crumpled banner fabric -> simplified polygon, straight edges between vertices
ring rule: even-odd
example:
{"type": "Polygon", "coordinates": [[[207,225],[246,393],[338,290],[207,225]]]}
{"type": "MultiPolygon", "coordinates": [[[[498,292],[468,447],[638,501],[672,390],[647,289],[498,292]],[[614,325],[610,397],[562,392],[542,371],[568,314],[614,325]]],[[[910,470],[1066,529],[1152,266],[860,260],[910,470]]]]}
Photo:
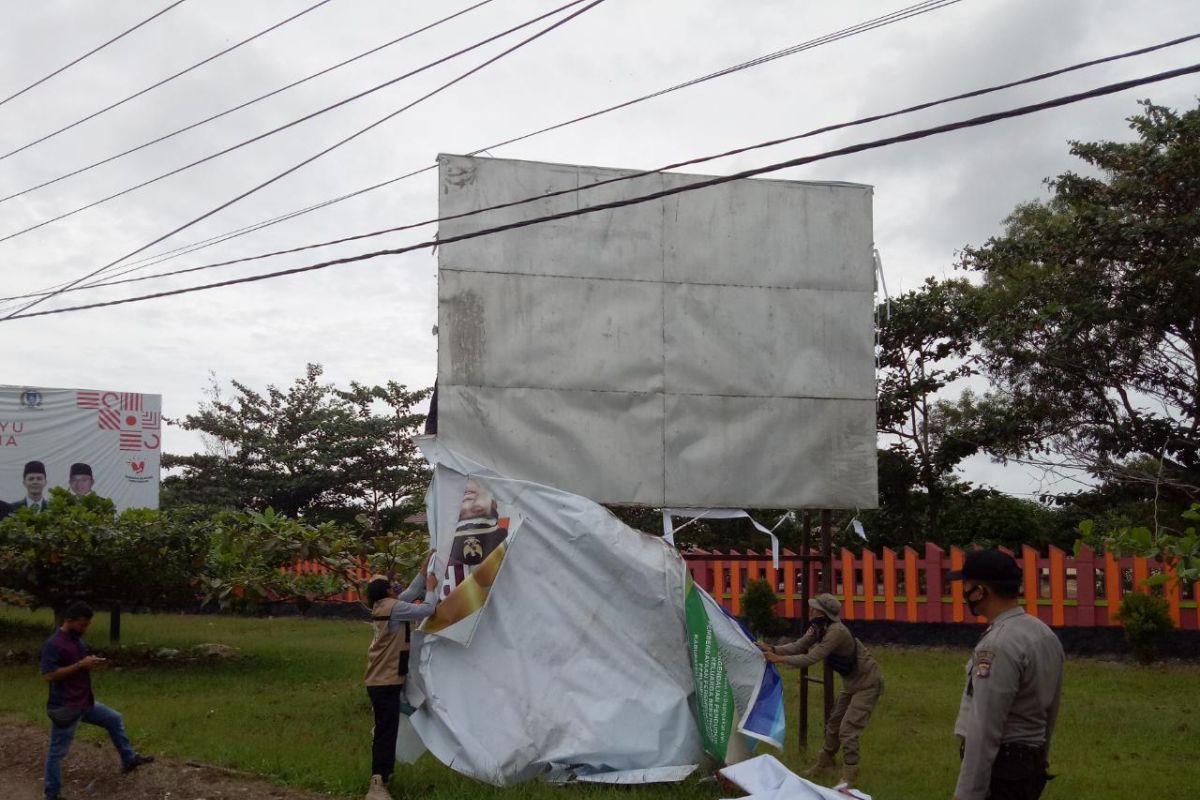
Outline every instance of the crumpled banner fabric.
{"type": "Polygon", "coordinates": [[[438,635],[415,634],[408,699],[417,709],[410,721],[427,748],[441,761],[461,773],[495,785],[507,785],[546,774],[585,776],[614,772],[655,774],[655,769],[695,765],[703,756],[697,724],[689,699],[694,688],[683,619],[686,567],[680,555],[662,539],[630,529],[595,502],[548,487],[505,478],[442,449],[434,439],[418,441],[436,472],[429,496],[429,517],[440,570],[444,566],[459,522],[459,505],[470,477],[492,493],[501,514],[517,512],[522,520],[519,542],[510,549],[466,643],[438,635]]]}
{"type": "Polygon", "coordinates": [[[720,776],[749,795],[739,800],[847,800],[872,800],[871,796],[856,789],[833,789],[824,787],[802,778],[789,770],[773,756],[763,755],[719,770],[720,776]]]}

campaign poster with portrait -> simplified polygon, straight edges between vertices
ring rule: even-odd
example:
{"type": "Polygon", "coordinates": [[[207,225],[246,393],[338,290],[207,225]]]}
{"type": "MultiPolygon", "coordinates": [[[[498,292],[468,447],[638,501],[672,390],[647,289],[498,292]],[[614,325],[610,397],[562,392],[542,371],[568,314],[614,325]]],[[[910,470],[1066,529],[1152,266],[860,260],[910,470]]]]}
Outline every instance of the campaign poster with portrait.
{"type": "Polygon", "coordinates": [[[163,425],[160,395],[109,389],[75,389],[9,385],[0,385],[0,498],[11,510],[23,506],[44,506],[53,487],[61,487],[79,495],[94,493],[112,500],[117,508],[158,508],[163,425]]]}
{"type": "Polygon", "coordinates": [[[457,522],[444,559],[437,559],[445,565],[439,590],[439,602],[434,613],[422,626],[422,631],[469,643],[493,585],[503,565],[505,556],[520,525],[520,517],[514,510],[499,502],[485,477],[468,475],[458,507],[457,522]]]}

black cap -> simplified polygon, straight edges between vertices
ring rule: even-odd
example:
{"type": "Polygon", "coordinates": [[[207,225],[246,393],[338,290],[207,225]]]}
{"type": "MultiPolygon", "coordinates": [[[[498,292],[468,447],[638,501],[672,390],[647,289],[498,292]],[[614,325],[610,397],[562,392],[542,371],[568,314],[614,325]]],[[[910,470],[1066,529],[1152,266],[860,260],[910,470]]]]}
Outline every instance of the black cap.
{"type": "Polygon", "coordinates": [[[46,470],[44,464],[40,461],[28,461],[24,466],[23,477],[32,474],[40,474],[44,476],[46,475],[46,470]]]}
{"type": "Polygon", "coordinates": [[[71,465],[69,472],[69,477],[81,476],[85,475],[89,477],[93,477],[92,467],[85,463],[75,463],[71,465]]]}
{"type": "Polygon", "coordinates": [[[999,582],[1020,580],[1023,574],[1021,568],[1012,556],[995,549],[968,551],[961,570],[950,571],[946,578],[951,581],[966,579],[984,582],[999,582]]]}

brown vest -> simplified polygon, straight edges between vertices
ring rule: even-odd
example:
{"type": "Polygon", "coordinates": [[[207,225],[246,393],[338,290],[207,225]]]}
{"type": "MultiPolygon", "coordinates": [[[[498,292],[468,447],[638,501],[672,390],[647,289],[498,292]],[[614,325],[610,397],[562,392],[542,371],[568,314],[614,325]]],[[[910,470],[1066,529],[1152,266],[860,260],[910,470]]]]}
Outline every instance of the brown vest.
{"type": "Polygon", "coordinates": [[[373,638],[368,651],[368,661],[365,679],[366,686],[380,686],[403,685],[408,670],[411,630],[409,622],[401,623],[400,629],[394,633],[388,633],[390,614],[397,600],[389,597],[378,601],[372,609],[371,625],[373,629],[373,638]]]}

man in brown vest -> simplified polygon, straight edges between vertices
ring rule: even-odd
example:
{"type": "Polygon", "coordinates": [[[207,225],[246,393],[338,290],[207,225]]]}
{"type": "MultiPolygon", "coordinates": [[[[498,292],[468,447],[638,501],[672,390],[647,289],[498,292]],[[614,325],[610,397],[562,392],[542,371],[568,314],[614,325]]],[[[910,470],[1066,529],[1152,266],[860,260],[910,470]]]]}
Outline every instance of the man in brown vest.
{"type": "Polygon", "coordinates": [[[437,575],[426,572],[431,553],[427,553],[409,588],[398,594],[390,580],[384,575],[373,576],[367,587],[367,595],[371,608],[372,641],[369,648],[365,683],[373,707],[375,723],[372,752],[372,775],[367,800],[392,800],[387,787],[393,771],[403,689],[408,671],[411,624],[433,614],[438,582],[437,575]],[[424,603],[420,598],[424,574],[424,603]]]}
{"type": "Polygon", "coordinates": [[[824,745],[815,764],[803,774],[812,779],[836,768],[835,756],[840,747],[843,753],[842,781],[851,786],[857,784],[859,768],[859,739],[883,690],[883,679],[877,663],[866,648],[840,620],[841,604],[832,594],[822,594],[808,601],[813,614],[812,625],[801,639],[776,647],[759,644],[768,662],[805,668],[826,661],[842,678],[843,688],[836,701],[826,727],[824,745]]]}

